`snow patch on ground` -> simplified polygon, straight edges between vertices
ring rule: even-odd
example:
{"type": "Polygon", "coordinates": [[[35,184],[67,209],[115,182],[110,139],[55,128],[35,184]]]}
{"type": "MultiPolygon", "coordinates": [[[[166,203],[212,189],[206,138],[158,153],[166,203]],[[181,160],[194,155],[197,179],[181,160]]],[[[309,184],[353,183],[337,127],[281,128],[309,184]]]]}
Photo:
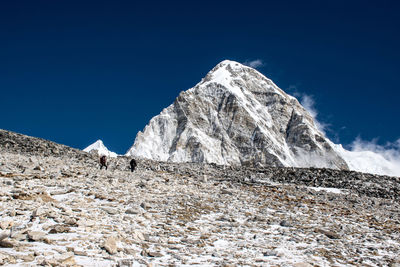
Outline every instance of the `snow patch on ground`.
{"type": "Polygon", "coordinates": [[[345,190],[336,188],[332,188],[316,187],[309,187],[309,188],[314,190],[317,191],[324,191],[337,194],[344,194],[346,193],[345,190]]]}

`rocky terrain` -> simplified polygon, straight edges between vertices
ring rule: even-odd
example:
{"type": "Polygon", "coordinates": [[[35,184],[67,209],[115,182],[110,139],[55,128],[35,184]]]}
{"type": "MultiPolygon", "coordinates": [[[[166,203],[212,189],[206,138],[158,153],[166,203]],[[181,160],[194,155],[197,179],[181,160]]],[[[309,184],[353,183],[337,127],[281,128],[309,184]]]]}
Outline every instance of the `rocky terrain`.
{"type": "Polygon", "coordinates": [[[13,266],[185,266],[193,265],[218,266],[400,266],[400,178],[326,169],[279,168],[275,167],[251,168],[195,163],[170,163],[138,159],[138,169],[131,173],[128,167],[129,157],[110,158],[108,170],[99,170],[97,156],[48,141],[0,130],[0,265],[13,266]]]}

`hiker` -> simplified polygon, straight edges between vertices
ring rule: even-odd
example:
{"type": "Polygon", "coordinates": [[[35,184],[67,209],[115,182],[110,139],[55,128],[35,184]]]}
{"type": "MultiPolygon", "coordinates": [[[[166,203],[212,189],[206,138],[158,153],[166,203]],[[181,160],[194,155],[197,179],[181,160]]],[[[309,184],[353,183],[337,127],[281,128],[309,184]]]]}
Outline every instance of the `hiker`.
{"type": "Polygon", "coordinates": [[[100,157],[100,169],[102,169],[103,165],[107,171],[106,156],[104,155],[100,157]]]}
{"type": "Polygon", "coordinates": [[[131,170],[132,173],[135,169],[137,165],[136,161],[134,160],[136,159],[132,159],[130,162],[130,166],[131,170]]]}

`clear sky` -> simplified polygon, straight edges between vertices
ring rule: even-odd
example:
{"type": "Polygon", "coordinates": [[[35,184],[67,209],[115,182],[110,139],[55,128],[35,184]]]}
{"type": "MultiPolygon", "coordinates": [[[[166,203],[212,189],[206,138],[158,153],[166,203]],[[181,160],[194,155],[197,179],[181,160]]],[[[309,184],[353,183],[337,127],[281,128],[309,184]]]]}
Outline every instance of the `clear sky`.
{"type": "Polygon", "coordinates": [[[224,59],[234,60],[242,63],[258,60],[263,64],[256,68],[288,93],[310,96],[318,113],[318,120],[327,125],[326,132],[333,141],[348,145],[359,136],[366,141],[377,138],[380,145],[400,139],[400,89],[400,5],[398,1],[181,1],[22,1],[3,1],[0,6],[0,128],[47,139],[81,149],[101,138],[109,149],[118,153],[125,153],[132,144],[137,132],[143,129],[150,119],[174,101],[179,92],[193,87],[211,68],[224,59]]]}

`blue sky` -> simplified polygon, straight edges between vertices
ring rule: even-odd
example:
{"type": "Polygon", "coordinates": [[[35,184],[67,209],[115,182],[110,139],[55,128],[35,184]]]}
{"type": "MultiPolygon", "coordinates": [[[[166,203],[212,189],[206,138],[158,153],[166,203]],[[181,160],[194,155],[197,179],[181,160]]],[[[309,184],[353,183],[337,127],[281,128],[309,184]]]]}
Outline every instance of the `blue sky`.
{"type": "Polygon", "coordinates": [[[7,1],[0,4],[0,79],[1,105],[0,128],[47,139],[81,149],[101,138],[109,149],[122,154],[132,145],[137,132],[143,129],[150,119],[174,101],[179,92],[191,88],[216,64],[225,59],[248,63],[257,60],[262,63],[256,68],[285,91],[314,101],[313,109],[318,113],[318,120],[325,125],[327,134],[333,141],[348,145],[359,137],[365,140],[377,139],[377,145],[400,139],[399,109],[400,59],[400,5],[394,1],[187,1],[7,1]]]}

